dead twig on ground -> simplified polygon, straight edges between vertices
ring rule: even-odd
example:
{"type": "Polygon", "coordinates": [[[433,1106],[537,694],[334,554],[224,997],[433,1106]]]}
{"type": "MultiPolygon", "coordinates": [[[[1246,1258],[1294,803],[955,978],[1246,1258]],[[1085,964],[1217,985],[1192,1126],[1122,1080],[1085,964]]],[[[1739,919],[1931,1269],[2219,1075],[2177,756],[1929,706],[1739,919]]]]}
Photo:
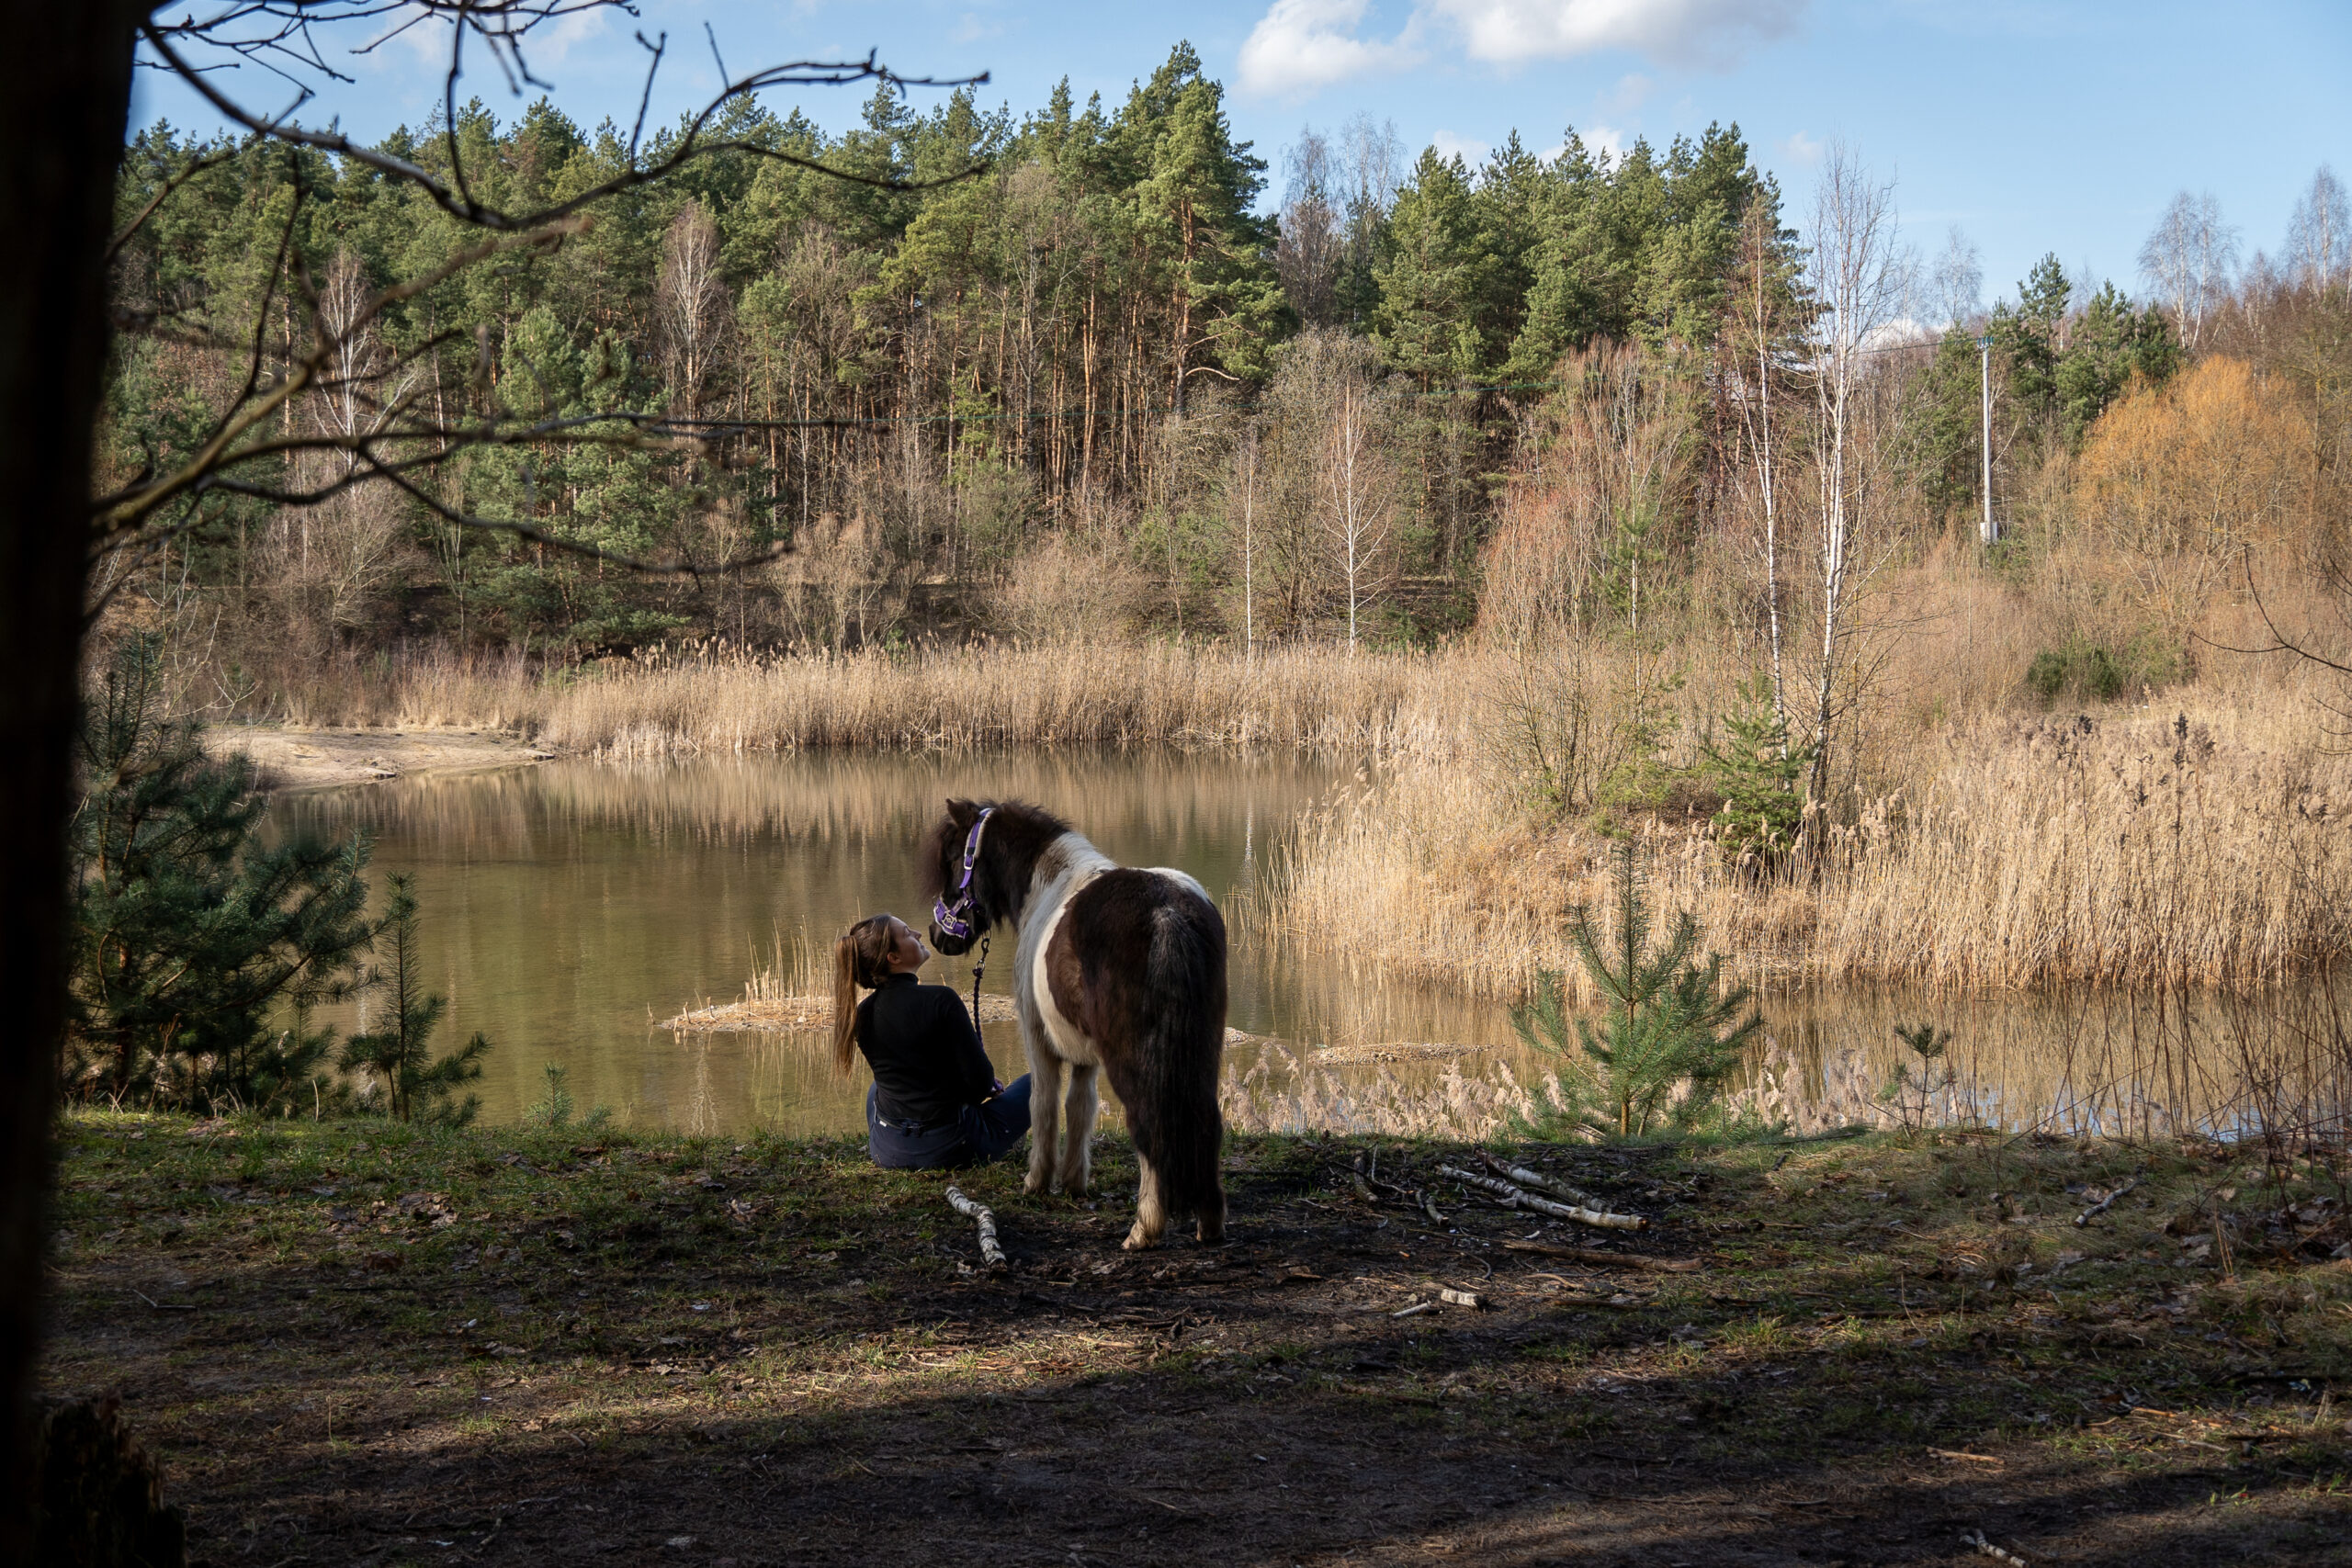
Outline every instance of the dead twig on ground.
{"type": "Polygon", "coordinates": [[[1439,1173],[1498,1196],[1507,1206],[1532,1209],[1597,1228],[1640,1231],[1649,1224],[1645,1217],[1574,1205],[1535,1196],[1510,1183],[1449,1166],[1439,1166],[1439,1173]]]}
{"type": "Polygon", "coordinates": [[[2027,1568],[2026,1560],[1989,1540],[1981,1530],[1965,1533],[1962,1538],[1965,1543],[1972,1545],[1980,1554],[1986,1555],[2018,1568],[2027,1568]]]}
{"type": "Polygon", "coordinates": [[[2086,1226],[2089,1219],[2106,1212],[2116,1201],[2140,1185],[2138,1177],[2126,1181],[2095,1204],[2085,1210],[2075,1217],[2074,1224],[2078,1227],[2086,1226]]]}
{"type": "Polygon", "coordinates": [[[987,1207],[967,1197],[957,1187],[951,1185],[945,1190],[946,1199],[954,1209],[977,1222],[978,1247],[984,1261],[990,1268],[1004,1268],[1008,1259],[999,1245],[992,1212],[987,1207]]]}

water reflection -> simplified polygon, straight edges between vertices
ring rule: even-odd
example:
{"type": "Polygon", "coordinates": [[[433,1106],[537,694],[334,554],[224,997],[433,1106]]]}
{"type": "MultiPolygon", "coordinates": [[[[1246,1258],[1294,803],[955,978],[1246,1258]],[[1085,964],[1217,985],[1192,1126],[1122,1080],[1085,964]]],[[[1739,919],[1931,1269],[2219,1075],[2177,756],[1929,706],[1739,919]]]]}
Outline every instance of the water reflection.
{"type": "MultiPolygon", "coordinates": [[[[820,1033],[672,1035],[658,1023],[691,1005],[738,998],[749,978],[876,908],[920,917],[910,848],[949,795],[1023,797],[1059,812],[1120,860],[1184,868],[1218,897],[1237,926],[1230,1022],[1296,1047],[1440,1041],[1477,1048],[1454,1060],[1358,1061],[1331,1072],[1405,1096],[1440,1089],[1449,1070],[1531,1084],[1545,1065],[1517,1042],[1505,1008],[1406,984],[1280,938],[1255,940],[1246,912],[1270,840],[1353,771],[1291,759],[1146,755],[967,758],[817,754],[641,765],[563,764],[286,796],[273,807],[275,831],[369,831],[379,869],[413,872],[424,905],[430,983],[449,999],[445,1044],[482,1029],[496,1044],[481,1089],[488,1119],[514,1121],[545,1091],[544,1066],[562,1065],[580,1109],[605,1104],[627,1122],[714,1134],[762,1127],[801,1134],[858,1128],[865,1080],[834,1077],[820,1033]]],[[[2318,984],[2254,998],[2192,994],[1939,995],[1872,992],[1766,997],[1762,1005],[1784,1075],[1815,1120],[1885,1116],[1877,1095],[1903,1057],[1894,1026],[1932,1021],[1952,1032],[1951,1114],[2007,1126],[2138,1133],[2192,1127],[2229,1134],[2351,1103],[2346,998],[2318,984]]],[[[1004,1077],[1023,1069],[1010,1024],[989,1028],[989,1051],[1004,1077]]],[[[1010,938],[1000,938],[986,988],[1007,989],[1010,938]]],[[[926,977],[967,987],[967,961],[945,960],[926,977]]],[[[1244,1047],[1229,1066],[1238,1079],[1258,1058],[1244,1047]]]]}

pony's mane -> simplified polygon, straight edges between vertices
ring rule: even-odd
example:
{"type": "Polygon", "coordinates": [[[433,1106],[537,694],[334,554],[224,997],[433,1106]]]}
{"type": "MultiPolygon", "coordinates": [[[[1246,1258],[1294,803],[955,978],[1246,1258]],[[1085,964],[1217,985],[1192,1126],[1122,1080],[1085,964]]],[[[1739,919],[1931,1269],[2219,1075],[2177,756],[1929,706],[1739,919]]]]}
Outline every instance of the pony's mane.
{"type": "Polygon", "coordinates": [[[918,849],[919,891],[923,897],[936,899],[944,894],[952,839],[957,854],[973,817],[982,808],[993,807],[987,840],[1003,838],[1016,845],[1029,863],[1055,839],[1070,830],[1069,824],[1041,807],[1020,801],[951,801],[949,811],[937,819],[922,839],[918,849]]]}

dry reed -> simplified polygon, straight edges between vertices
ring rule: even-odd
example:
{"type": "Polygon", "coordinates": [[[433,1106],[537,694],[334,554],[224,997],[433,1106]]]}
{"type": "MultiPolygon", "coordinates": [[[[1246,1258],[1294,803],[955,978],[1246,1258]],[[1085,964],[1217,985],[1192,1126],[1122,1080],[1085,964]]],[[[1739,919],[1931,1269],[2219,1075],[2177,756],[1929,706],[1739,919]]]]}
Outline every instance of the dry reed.
{"type": "MultiPolygon", "coordinates": [[[[2104,721],[1987,716],[1947,728],[1936,771],[1917,792],[1859,801],[1849,822],[1817,824],[1817,855],[1774,873],[1728,863],[1705,827],[1651,828],[1652,876],[1665,903],[1691,908],[1745,979],[1772,984],[1883,981],[1941,987],[2018,987],[2082,981],[2127,985],[2274,983],[2342,959],[2352,940],[2352,760],[2323,750],[2293,713],[2199,706],[2166,720],[2147,710],[2104,721]]],[[[1263,928],[1388,964],[1394,972],[1505,998],[1523,993],[1540,970],[1575,971],[1562,929],[1569,906],[1600,901],[1600,840],[1572,828],[1531,828],[1501,785],[1440,766],[1418,763],[1342,793],[1295,822],[1255,913],[1263,928]]]]}
{"type": "Polygon", "coordinates": [[[803,748],[847,748],[968,750],[1012,745],[1276,749],[1364,751],[1425,750],[1453,736],[1430,659],[1411,654],[1368,660],[1321,648],[1285,650],[1250,660],[1176,646],[1060,647],[931,652],[898,657],[880,652],[786,658],[686,656],[651,660],[570,686],[549,706],[544,733],[550,741],[615,758],[647,759],[803,748]]]}

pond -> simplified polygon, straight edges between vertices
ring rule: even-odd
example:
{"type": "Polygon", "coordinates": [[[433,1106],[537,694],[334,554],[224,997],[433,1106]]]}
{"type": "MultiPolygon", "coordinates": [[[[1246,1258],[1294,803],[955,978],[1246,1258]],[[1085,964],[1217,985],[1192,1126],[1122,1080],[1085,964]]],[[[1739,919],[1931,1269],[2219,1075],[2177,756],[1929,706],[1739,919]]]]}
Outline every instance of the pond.
{"type": "MultiPolygon", "coordinates": [[[[276,832],[371,835],[377,871],[412,873],[422,906],[429,986],[447,999],[444,1050],[480,1029],[495,1045],[479,1089],[487,1121],[522,1120],[558,1065],[580,1110],[604,1104],[625,1124],[707,1132],[837,1133],[861,1127],[865,1075],[835,1076],[820,1030],[675,1032],[663,1024],[687,1010],[739,1000],[755,979],[788,995],[821,989],[812,961],[850,921],[884,908],[922,923],[910,848],[950,795],[1029,799],[1058,813],[1120,861],[1182,867],[1217,897],[1235,930],[1229,1024],[1257,1038],[1228,1052],[1228,1078],[1265,1093],[1306,1082],[1289,1052],[1317,1064],[1316,1106],[1268,1111],[1382,1131],[1475,1131],[1497,1111],[1492,1085],[1529,1085],[1541,1068],[1498,1003],[1407,984],[1254,931],[1249,910],[1272,847],[1295,816],[1358,777],[1356,768],[1284,755],[1049,754],[1017,757],[797,753],[652,765],[571,761],[280,795],[272,807],[276,832]]],[[[2342,1110],[2347,1008],[2324,986],[2252,1001],[2203,995],[1928,996],[1864,992],[1764,998],[1770,1046],[1747,1088],[1781,1092],[1767,1108],[1809,1123],[1893,1113],[1878,1098],[1901,1056],[1895,1026],[1934,1021],[1952,1031],[1956,1081],[1938,1099],[1940,1116],[2114,1130],[2170,1121],[2242,1131],[2254,1095],[2342,1110]]],[[[983,1029],[1001,1077],[1026,1070],[1009,1020],[983,1029]]],[[[1009,995],[1012,937],[1000,932],[983,989],[1009,995]]],[[[969,960],[935,960],[924,977],[968,990],[969,960]]]]}
{"type": "MultiPolygon", "coordinates": [[[[921,927],[929,906],[916,895],[911,847],[950,795],[1028,799],[1060,813],[1114,858],[1189,871],[1238,919],[1275,832],[1351,772],[1289,758],[1054,756],[1021,759],[794,753],[659,766],[560,761],[526,770],[415,777],[380,785],[284,795],[272,808],[278,832],[370,834],[376,871],[411,873],[421,902],[430,986],[447,999],[444,1047],[481,1029],[496,1046],[480,1088],[486,1119],[512,1122],[544,1093],[547,1063],[567,1068],[567,1088],[582,1109],[602,1102],[629,1122],[704,1130],[842,1131],[862,1125],[863,1083],[835,1077],[819,1032],[674,1033],[661,1025],[688,1008],[735,1000],[762,974],[793,990],[818,990],[822,980],[792,972],[860,915],[890,909],[921,927]]],[[[1434,992],[1389,988],[1265,944],[1236,942],[1228,1022],[1251,1034],[1302,1041],[1397,1039],[1498,1047],[1513,1038],[1505,1009],[1434,992]]],[[[990,1022],[983,1036],[1004,1077],[1025,1069],[1012,1022],[990,1022]]],[[[1012,938],[1000,932],[983,989],[1009,996],[1012,938]]],[[[969,960],[939,959],[924,978],[968,989],[969,960]]]]}

